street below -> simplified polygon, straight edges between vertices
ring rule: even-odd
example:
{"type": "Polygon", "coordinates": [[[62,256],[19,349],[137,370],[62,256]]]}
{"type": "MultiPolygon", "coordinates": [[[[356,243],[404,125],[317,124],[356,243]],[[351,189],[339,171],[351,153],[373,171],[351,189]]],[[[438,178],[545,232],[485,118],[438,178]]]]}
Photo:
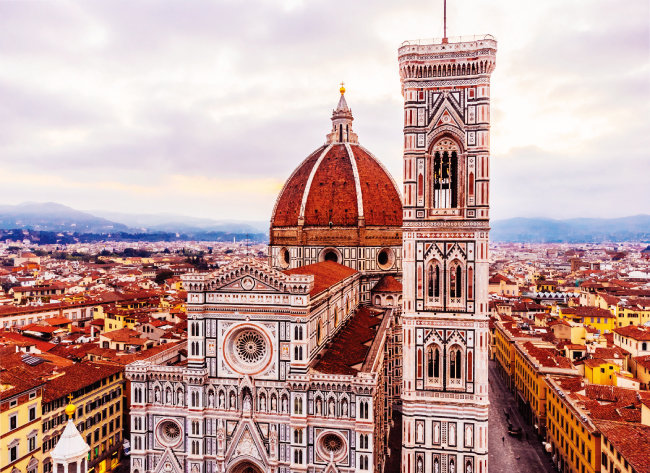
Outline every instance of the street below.
{"type": "Polygon", "coordinates": [[[544,450],[541,441],[531,426],[526,423],[517,409],[516,401],[513,395],[508,389],[503,379],[497,372],[496,362],[489,361],[489,394],[490,398],[489,417],[489,473],[512,473],[516,472],[537,473],[551,473],[555,471],[552,465],[550,457],[544,450]],[[520,426],[523,430],[521,438],[508,435],[508,423],[505,412],[509,412],[511,423],[516,427],[520,426]]]}

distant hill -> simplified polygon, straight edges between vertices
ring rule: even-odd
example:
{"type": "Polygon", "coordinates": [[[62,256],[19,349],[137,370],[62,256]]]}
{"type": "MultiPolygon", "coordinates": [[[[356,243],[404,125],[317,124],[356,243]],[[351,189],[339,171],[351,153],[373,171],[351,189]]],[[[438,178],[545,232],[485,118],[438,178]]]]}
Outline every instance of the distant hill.
{"type": "Polygon", "coordinates": [[[130,240],[139,238],[146,242],[156,238],[176,240],[183,239],[210,240],[223,241],[235,239],[240,240],[248,238],[255,241],[262,241],[268,238],[268,222],[222,221],[168,214],[128,214],[112,212],[84,212],[56,203],[42,203],[29,202],[16,205],[0,205],[0,229],[7,230],[17,229],[41,232],[56,232],[80,234],[88,234],[83,241],[94,238],[100,235],[110,235],[113,240],[120,234],[130,240]]]}
{"type": "Polygon", "coordinates": [[[140,230],[188,233],[211,232],[224,232],[244,234],[249,233],[269,233],[269,221],[243,221],[217,220],[162,213],[158,214],[130,214],[97,210],[91,213],[140,230]]]}
{"type": "MultiPolygon", "coordinates": [[[[20,229],[50,232],[103,235],[111,234],[113,239],[118,234],[124,234],[127,239],[140,238],[147,241],[160,237],[167,239],[225,240],[235,238],[239,240],[247,238],[258,241],[268,239],[269,221],[238,221],[216,220],[171,214],[130,214],[100,211],[84,212],[56,203],[40,203],[29,202],[13,206],[0,205],[0,230],[20,229]]],[[[540,218],[517,218],[491,221],[491,240],[505,242],[583,242],[650,241],[650,215],[639,215],[630,217],[607,219],[582,218],[562,220],[540,218]]]]}
{"type": "Polygon", "coordinates": [[[28,229],[42,231],[90,233],[124,232],[129,230],[127,225],[122,224],[59,204],[50,202],[44,203],[28,202],[16,205],[0,205],[0,229],[28,229]]]}
{"type": "Polygon", "coordinates": [[[589,242],[597,243],[601,242],[640,241],[650,241],[650,215],[638,215],[629,217],[607,219],[603,218],[581,218],[562,220],[535,218],[516,218],[492,221],[490,237],[491,241],[510,242],[566,242],[570,243],[589,242]]]}

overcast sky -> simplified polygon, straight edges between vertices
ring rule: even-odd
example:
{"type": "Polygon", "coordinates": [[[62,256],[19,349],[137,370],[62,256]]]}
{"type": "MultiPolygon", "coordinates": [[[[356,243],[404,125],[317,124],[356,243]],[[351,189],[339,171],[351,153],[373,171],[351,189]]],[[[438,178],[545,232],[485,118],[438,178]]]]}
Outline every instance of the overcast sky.
{"type": "MultiPolygon", "coordinates": [[[[402,102],[397,64],[397,49],[403,40],[442,36],[442,1],[353,0],[143,1],[22,1],[0,0],[0,203],[13,204],[28,201],[56,201],[76,208],[145,213],[169,212],[206,218],[268,220],[277,194],[294,168],[325,140],[340,81],[344,81],[360,141],[386,165],[400,184],[402,179],[402,102]]],[[[448,36],[492,33],[498,40],[497,67],[492,77],[492,217],[537,216],[560,218],[584,216],[623,216],[650,212],[650,3],[646,0],[448,0],[448,36]]]]}

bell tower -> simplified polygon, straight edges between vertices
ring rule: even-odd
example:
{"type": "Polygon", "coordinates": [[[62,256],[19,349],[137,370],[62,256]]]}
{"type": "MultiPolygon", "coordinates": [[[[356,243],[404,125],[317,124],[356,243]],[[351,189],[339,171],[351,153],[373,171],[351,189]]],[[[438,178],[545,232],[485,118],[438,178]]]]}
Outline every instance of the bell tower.
{"type": "Polygon", "coordinates": [[[398,51],[404,108],[403,299],[403,383],[402,387],[403,431],[402,469],[403,473],[438,472],[488,473],[488,270],[490,78],[495,66],[497,43],[491,35],[477,37],[404,42],[398,51]]]}

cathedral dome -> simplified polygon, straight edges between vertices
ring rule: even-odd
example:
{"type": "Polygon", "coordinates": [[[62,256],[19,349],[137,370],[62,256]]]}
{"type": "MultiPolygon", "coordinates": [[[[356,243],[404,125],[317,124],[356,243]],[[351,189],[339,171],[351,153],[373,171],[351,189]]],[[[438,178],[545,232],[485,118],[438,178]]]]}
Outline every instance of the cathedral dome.
{"type": "Polygon", "coordinates": [[[358,144],[357,136],[352,130],[352,115],[342,91],[338,105],[332,116],[333,128],[325,143],[306,158],[288,179],[277,199],[271,221],[271,245],[337,245],[342,243],[361,246],[381,246],[401,243],[402,205],[400,194],[390,174],[370,152],[358,144]]]}

